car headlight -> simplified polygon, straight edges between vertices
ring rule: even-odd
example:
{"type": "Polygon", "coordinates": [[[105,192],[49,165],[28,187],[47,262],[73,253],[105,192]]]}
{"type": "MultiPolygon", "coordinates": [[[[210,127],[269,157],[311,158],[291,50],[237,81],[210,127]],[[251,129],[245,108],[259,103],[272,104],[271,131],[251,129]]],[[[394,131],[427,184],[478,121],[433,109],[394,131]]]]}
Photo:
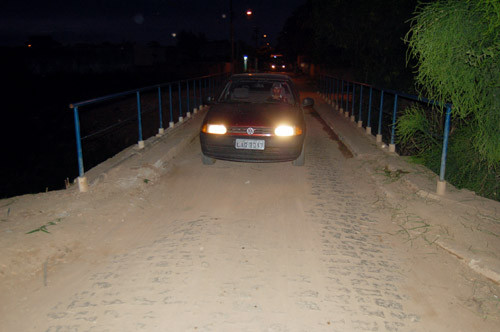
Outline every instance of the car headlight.
{"type": "Polygon", "coordinates": [[[276,136],[289,136],[300,135],[302,132],[303,131],[299,128],[287,125],[281,125],[277,127],[276,127],[274,132],[276,136]]]}
{"type": "Polygon", "coordinates": [[[204,125],[202,131],[206,133],[213,134],[225,134],[227,131],[226,127],[224,125],[218,124],[206,124],[208,125],[204,125]]]}

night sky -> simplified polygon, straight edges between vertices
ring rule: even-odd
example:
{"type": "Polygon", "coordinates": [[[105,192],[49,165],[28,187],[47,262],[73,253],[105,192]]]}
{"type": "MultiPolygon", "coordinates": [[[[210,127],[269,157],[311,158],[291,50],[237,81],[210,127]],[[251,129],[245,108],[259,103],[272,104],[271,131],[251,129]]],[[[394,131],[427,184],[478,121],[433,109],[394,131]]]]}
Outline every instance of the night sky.
{"type": "MultiPolygon", "coordinates": [[[[122,42],[126,41],[143,43],[154,41],[167,45],[176,43],[171,34],[184,30],[204,33],[209,40],[229,39],[229,0],[87,0],[83,1],[67,0],[2,0],[0,7],[0,45],[23,45],[30,35],[50,35],[57,41],[67,45],[82,42],[98,43],[107,41],[112,42],[122,42]]],[[[262,34],[268,34],[273,45],[286,20],[297,7],[305,2],[305,0],[233,0],[235,39],[242,39],[250,43],[254,27],[258,27],[262,34]],[[247,19],[245,13],[247,9],[252,9],[254,14],[252,19],[247,19]]]]}

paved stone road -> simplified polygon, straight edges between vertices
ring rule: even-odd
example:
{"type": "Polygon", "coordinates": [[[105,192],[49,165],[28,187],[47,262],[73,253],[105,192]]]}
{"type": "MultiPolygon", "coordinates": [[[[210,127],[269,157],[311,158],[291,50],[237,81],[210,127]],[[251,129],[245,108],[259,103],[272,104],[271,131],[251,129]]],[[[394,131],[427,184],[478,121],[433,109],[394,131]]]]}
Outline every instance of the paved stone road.
{"type": "Polygon", "coordinates": [[[131,248],[100,263],[69,279],[59,278],[60,285],[51,285],[44,307],[33,309],[36,319],[20,322],[21,330],[55,332],[114,331],[428,331],[420,316],[407,307],[412,300],[403,287],[405,271],[403,257],[386,244],[380,232],[381,224],[389,222],[383,214],[375,213],[369,202],[357,193],[353,176],[346,159],[321,124],[312,114],[307,114],[308,133],[306,167],[294,167],[290,164],[250,164],[219,161],[210,167],[201,165],[198,142],[194,141],[177,159],[177,166],[157,183],[145,197],[148,204],[143,206],[142,225],[149,224],[155,235],[146,238],[140,246],[131,248]]]}

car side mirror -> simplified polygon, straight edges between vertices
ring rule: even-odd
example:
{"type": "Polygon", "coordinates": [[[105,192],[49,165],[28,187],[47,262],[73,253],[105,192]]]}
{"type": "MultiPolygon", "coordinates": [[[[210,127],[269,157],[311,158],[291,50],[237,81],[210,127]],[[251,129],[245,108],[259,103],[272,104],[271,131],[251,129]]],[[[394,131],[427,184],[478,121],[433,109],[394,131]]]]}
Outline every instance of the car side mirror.
{"type": "Polygon", "coordinates": [[[314,99],[312,98],[307,97],[306,99],[305,97],[302,103],[302,107],[310,107],[314,106],[314,99]]]}

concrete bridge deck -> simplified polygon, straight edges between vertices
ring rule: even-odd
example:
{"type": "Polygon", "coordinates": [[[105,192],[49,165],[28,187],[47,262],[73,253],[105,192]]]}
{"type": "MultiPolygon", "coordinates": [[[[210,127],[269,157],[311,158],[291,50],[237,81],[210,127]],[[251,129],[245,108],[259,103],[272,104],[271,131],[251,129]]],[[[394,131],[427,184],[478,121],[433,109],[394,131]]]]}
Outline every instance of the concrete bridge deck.
{"type": "Polygon", "coordinates": [[[145,150],[130,148],[87,173],[91,185],[88,193],[79,193],[76,189],[17,197],[0,201],[2,256],[0,260],[0,331],[477,331],[496,331],[500,322],[499,295],[499,204],[452,188],[445,197],[434,195],[436,177],[423,168],[382,150],[353,123],[340,116],[302,81],[302,96],[314,96],[317,111],[307,113],[306,167],[294,167],[289,163],[253,164],[218,161],[212,166],[202,166],[197,136],[203,112],[161,137],[148,140],[145,150]],[[336,137],[340,138],[356,157],[344,153],[336,137]]]}

